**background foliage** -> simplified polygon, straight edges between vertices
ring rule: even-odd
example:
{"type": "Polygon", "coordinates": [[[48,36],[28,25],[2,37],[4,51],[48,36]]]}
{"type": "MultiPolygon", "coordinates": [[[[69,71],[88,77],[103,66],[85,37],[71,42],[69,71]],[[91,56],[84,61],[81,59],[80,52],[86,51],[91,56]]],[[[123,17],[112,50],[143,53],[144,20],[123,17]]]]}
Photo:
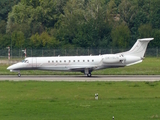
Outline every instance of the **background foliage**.
{"type": "Polygon", "coordinates": [[[12,48],[20,48],[18,49],[27,48],[62,48],[64,49],[71,48],[130,48],[133,44],[138,38],[154,37],[155,39],[148,47],[160,47],[160,9],[160,0],[0,0],[0,44],[0,50],[8,46],[12,46],[12,48]]]}

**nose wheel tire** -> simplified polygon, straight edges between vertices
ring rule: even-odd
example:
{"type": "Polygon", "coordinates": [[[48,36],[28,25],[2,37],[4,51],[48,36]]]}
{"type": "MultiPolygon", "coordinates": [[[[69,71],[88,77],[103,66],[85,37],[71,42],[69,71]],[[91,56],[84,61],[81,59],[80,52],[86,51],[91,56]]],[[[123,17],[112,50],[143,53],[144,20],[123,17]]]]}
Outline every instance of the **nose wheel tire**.
{"type": "Polygon", "coordinates": [[[18,77],[21,77],[21,75],[22,74],[18,73],[18,77]]]}

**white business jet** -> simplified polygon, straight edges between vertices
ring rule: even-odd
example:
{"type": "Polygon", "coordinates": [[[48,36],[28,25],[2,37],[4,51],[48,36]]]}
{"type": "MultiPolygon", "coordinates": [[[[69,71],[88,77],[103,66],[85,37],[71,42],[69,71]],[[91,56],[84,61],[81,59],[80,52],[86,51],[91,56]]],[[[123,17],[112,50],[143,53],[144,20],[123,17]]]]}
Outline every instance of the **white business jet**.
{"type": "Polygon", "coordinates": [[[75,71],[84,73],[86,76],[91,77],[91,72],[95,70],[97,70],[109,68],[123,67],[133,65],[142,62],[143,58],[144,60],[144,55],[146,51],[147,46],[150,41],[154,39],[155,38],[145,38],[143,39],[138,39],[137,41],[132,48],[128,51],[115,54],[107,54],[99,55],[91,56],[93,55],[87,56],[69,56],[45,57],[29,57],[23,60],[23,61],[10,66],[6,69],[10,70],[12,72],[18,72],[18,76],[21,77],[20,70],[42,70],[61,71],[75,71]]]}

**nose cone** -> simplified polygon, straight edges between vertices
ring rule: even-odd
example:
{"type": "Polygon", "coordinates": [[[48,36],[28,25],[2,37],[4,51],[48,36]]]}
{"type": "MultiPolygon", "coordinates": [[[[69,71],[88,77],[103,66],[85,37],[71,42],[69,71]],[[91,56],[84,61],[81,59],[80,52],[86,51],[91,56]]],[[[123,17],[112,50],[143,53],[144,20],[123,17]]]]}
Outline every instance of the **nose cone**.
{"type": "Polygon", "coordinates": [[[7,67],[7,70],[10,70],[11,68],[11,66],[7,67]]]}
{"type": "Polygon", "coordinates": [[[19,69],[20,65],[21,64],[18,63],[14,64],[8,67],[7,70],[14,70],[19,69]]]}
{"type": "Polygon", "coordinates": [[[15,65],[12,65],[8,67],[7,70],[13,70],[15,65]]]}

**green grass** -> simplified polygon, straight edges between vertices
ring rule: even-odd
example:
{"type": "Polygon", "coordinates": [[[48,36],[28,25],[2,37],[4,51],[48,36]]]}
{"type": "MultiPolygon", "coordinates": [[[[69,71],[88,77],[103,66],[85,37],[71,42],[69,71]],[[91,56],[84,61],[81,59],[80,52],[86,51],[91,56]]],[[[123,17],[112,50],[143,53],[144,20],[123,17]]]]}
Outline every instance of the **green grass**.
{"type": "Polygon", "coordinates": [[[0,116],[2,120],[112,120],[113,115],[116,120],[151,120],[160,119],[160,108],[159,110],[160,102],[160,82],[37,82],[33,81],[17,82],[12,82],[4,81],[0,83],[0,116]],[[98,92],[99,100],[94,100],[94,94],[98,92]]]}
{"type": "MultiPolygon", "coordinates": [[[[124,74],[127,75],[159,75],[160,73],[160,59],[158,58],[145,58],[143,62],[132,66],[121,68],[103,69],[105,70],[93,71],[92,74],[95,75],[124,75],[124,74]]],[[[24,75],[83,75],[82,73],[76,72],[63,72],[47,71],[39,71],[33,70],[35,71],[21,71],[21,74],[24,75]]],[[[7,65],[0,65],[0,75],[5,75],[10,74],[8,75],[14,74],[18,74],[16,73],[12,73],[8,70],[5,69],[9,66],[7,65]]]]}

